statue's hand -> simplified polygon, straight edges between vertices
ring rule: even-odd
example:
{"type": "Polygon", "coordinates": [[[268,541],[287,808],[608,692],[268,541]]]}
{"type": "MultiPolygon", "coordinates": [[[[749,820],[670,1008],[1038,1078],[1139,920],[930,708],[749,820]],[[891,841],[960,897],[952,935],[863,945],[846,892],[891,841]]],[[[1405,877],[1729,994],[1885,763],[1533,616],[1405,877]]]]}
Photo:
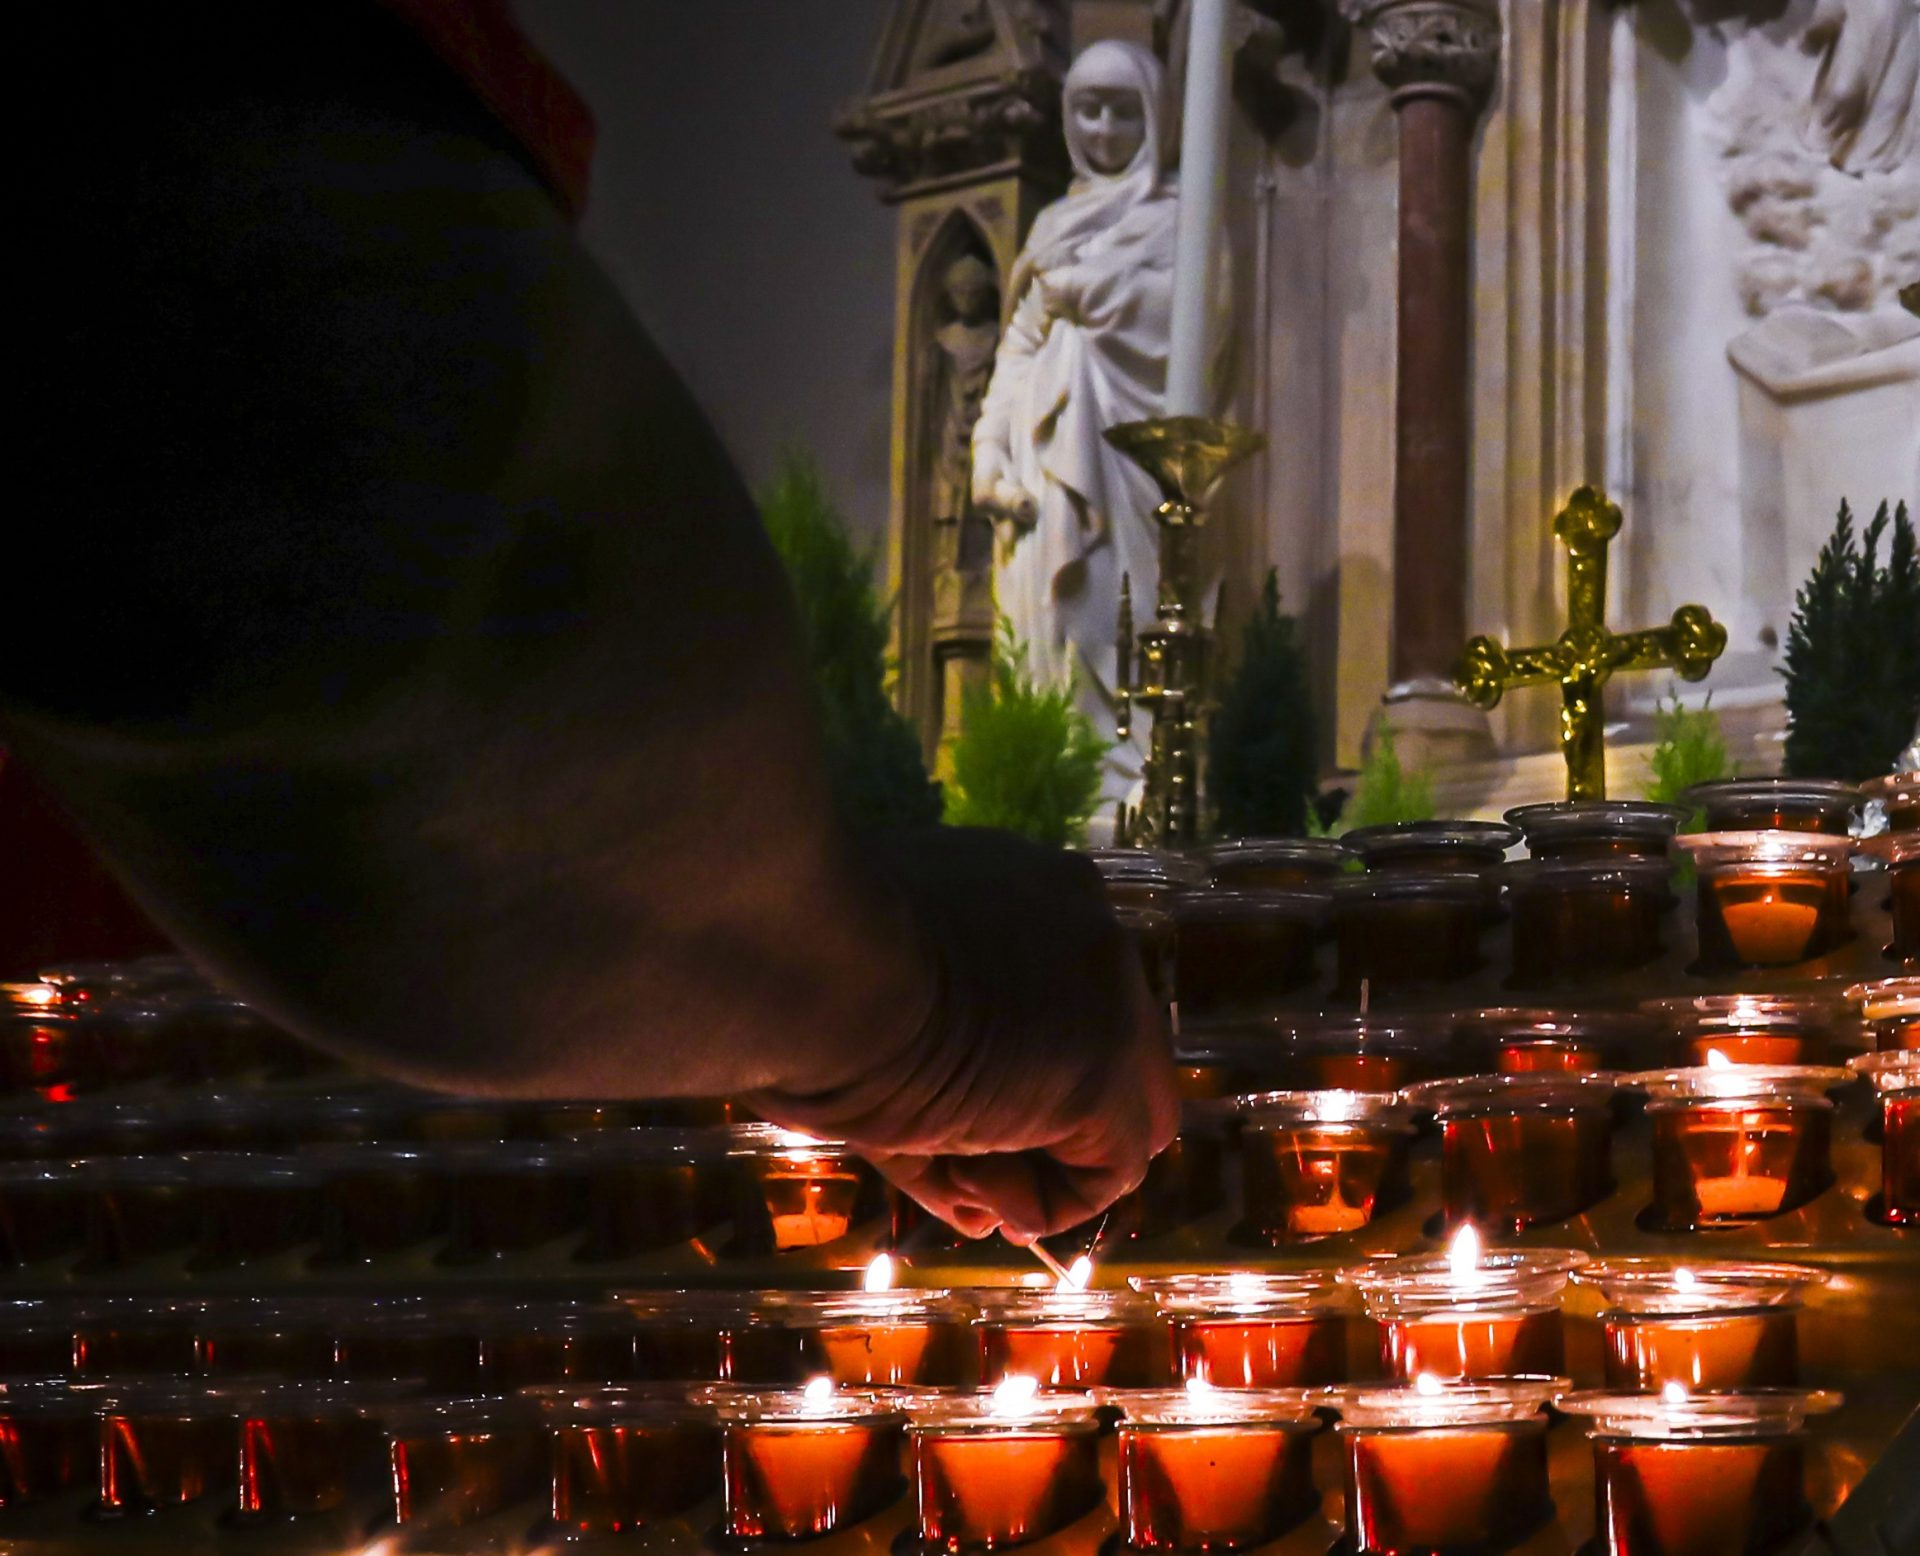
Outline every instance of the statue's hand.
{"type": "Polygon", "coordinates": [[[1081,271],[1069,266],[1042,274],[1037,281],[1040,290],[1043,309],[1048,318],[1080,322],[1084,306],[1087,278],[1081,271]]]}

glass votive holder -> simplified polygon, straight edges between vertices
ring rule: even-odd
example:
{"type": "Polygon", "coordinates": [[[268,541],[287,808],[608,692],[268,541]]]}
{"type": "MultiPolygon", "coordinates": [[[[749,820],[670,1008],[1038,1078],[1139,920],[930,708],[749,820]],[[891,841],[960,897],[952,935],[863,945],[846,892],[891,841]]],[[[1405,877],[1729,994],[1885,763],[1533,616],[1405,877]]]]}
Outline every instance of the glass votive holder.
{"type": "Polygon", "coordinates": [[[1177,930],[1172,911],[1129,906],[1123,904],[1114,906],[1114,915],[1138,949],[1144,980],[1156,1004],[1163,1007],[1170,1005],[1176,997],[1177,930]]]}
{"type": "Polygon", "coordinates": [[[501,1262],[545,1248],[560,1255],[563,1246],[577,1242],[586,1225],[588,1154],[573,1141],[454,1144],[437,1146],[434,1153],[445,1168],[451,1188],[448,1238],[438,1257],[445,1264],[501,1262]]]}
{"type": "Polygon", "coordinates": [[[1649,1001],[1641,1008],[1663,1024],[1670,1036],[1667,1053],[1677,1066],[1705,1066],[1713,1052],[1732,1064],[1789,1065],[1819,1062],[1825,1058],[1829,1037],[1841,1013],[1838,1004],[1827,997],[1799,994],[1776,995],[1742,993],[1649,1001]]]}
{"type": "Polygon", "coordinates": [[[90,1216],[100,1177],[99,1163],[91,1159],[73,1160],[25,1160],[0,1164],[0,1255],[11,1269],[75,1261],[87,1247],[90,1216]]]}
{"type": "Polygon", "coordinates": [[[1603,800],[1536,803],[1507,810],[1504,820],[1521,830],[1530,857],[1540,860],[1596,862],[1639,859],[1666,861],[1674,837],[1691,812],[1682,806],[1640,801],[1603,800]]]}
{"type": "Polygon", "coordinates": [[[383,1413],[388,1445],[395,1522],[411,1532],[460,1528],[540,1497],[546,1488],[541,1422],[535,1404],[521,1396],[406,1399],[388,1406],[383,1413]]]}
{"type": "Polygon", "coordinates": [[[1556,1400],[1561,1411],[1591,1418],[1598,1532],[1595,1549],[1602,1556],[1674,1556],[1678,1553],[1779,1551],[1787,1548],[1812,1517],[1806,1501],[1804,1427],[1807,1417],[1838,1408],[1838,1394],[1790,1389],[1694,1392],[1675,1385],[1655,1394],[1570,1393],[1556,1400]]]}
{"type": "Polygon", "coordinates": [[[1850,859],[1856,845],[1851,838],[1790,831],[1710,832],[1679,839],[1696,866],[1698,947],[1701,967],[1724,970],[1788,966],[1825,954],[1846,940],[1849,932],[1850,859]]]}
{"type": "MultiPolygon", "coordinates": [[[[736,1375],[735,1336],[750,1327],[750,1297],[740,1292],[713,1290],[650,1290],[621,1292],[616,1295],[633,1320],[637,1379],[647,1382],[689,1382],[750,1381],[736,1375]]],[[[806,1375],[783,1372],[765,1381],[794,1382],[806,1375]]]]}
{"type": "Polygon", "coordinates": [[[1874,1048],[1880,1051],[1899,1049],[1920,1049],[1920,977],[1899,977],[1855,985],[1846,990],[1846,999],[1855,1005],[1874,1048]]]}
{"type": "Polygon", "coordinates": [[[1338,1431],[1344,1441],[1349,1537],[1360,1556],[1463,1556],[1502,1549],[1534,1531],[1552,1517],[1544,1405],[1567,1384],[1561,1377],[1518,1377],[1469,1383],[1444,1382],[1426,1374],[1409,1387],[1348,1389],[1341,1398],[1338,1431]]]}
{"type": "Polygon", "coordinates": [[[1612,979],[1657,961],[1664,948],[1663,923],[1675,903],[1668,864],[1662,859],[1621,859],[1604,862],[1585,860],[1525,860],[1504,867],[1501,876],[1507,888],[1511,923],[1512,985],[1517,988],[1542,988],[1612,979]]]}
{"type": "Polygon", "coordinates": [[[863,1213],[867,1182],[858,1158],[844,1145],[766,1123],[733,1125],[729,1131],[729,1150],[741,1175],[736,1179],[735,1248],[741,1253],[783,1252],[820,1246],[843,1238],[863,1213]]]}
{"type": "Polygon", "coordinates": [[[1153,1301],[1169,1325],[1174,1373],[1182,1381],[1222,1390],[1307,1388],[1341,1381],[1346,1377],[1349,1303],[1333,1275],[1314,1272],[1234,1273],[1131,1278],[1130,1285],[1153,1301]]]}
{"type": "Polygon", "coordinates": [[[72,1372],[75,1305],[71,1298],[0,1298],[0,1379],[59,1378],[72,1372]]]}
{"type": "Polygon", "coordinates": [[[197,1368],[196,1334],[202,1308],[199,1302],[147,1296],[114,1295],[85,1297],[72,1305],[70,1369],[75,1377],[93,1380],[129,1377],[189,1377],[197,1368]]]}
{"type": "Polygon", "coordinates": [[[1873,1085],[1881,1111],[1882,1187],[1877,1208],[1879,1219],[1896,1226],[1920,1226],[1920,1049],[1897,1049],[1854,1057],[1847,1068],[1873,1085]]]}
{"type": "Polygon", "coordinates": [[[1121,847],[1089,850],[1087,856],[1100,875],[1108,901],[1115,908],[1140,908],[1170,911],[1174,894],[1206,886],[1209,877],[1201,865],[1182,856],[1146,848],[1121,847]]]}
{"type": "Polygon", "coordinates": [[[1870,781],[1862,785],[1859,792],[1864,802],[1879,802],[1884,814],[1888,833],[1899,834],[1920,831],[1920,770],[1893,773],[1870,781]]]}
{"type": "Polygon", "coordinates": [[[626,1385],[589,1387],[558,1385],[528,1389],[526,1395],[538,1408],[546,1425],[550,1458],[550,1517],[555,1530],[573,1539],[627,1533],[682,1514],[722,1488],[720,1432],[711,1410],[693,1403],[682,1389],[626,1385]]]}
{"type": "Polygon", "coordinates": [[[588,1235],[581,1256],[594,1261],[627,1259],[690,1242],[714,1222],[726,1169],[726,1136],[717,1130],[643,1126],[600,1130],[580,1138],[587,1158],[588,1235]]]}
{"type": "Polygon", "coordinates": [[[1322,887],[1358,862],[1355,853],[1342,839],[1270,837],[1221,840],[1199,850],[1197,856],[1215,886],[1231,891],[1258,891],[1322,887]]]}
{"type": "Polygon", "coordinates": [[[1342,834],[1341,842],[1359,858],[1367,871],[1462,872],[1475,873],[1502,863],[1510,849],[1522,839],[1519,828],[1503,823],[1456,820],[1437,820],[1388,823],[1354,829],[1342,834]]]}
{"type": "Polygon", "coordinates": [[[901,1493],[901,1450],[905,1416],[898,1404],[871,1393],[838,1390],[826,1379],[801,1389],[780,1391],[720,1385],[701,1391],[695,1398],[712,1406],[721,1424],[723,1485],[722,1533],[733,1539],[794,1540],[823,1536],[859,1523],[892,1504],[901,1493]]]}
{"type": "Polygon", "coordinates": [[[1281,1074],[1290,1088],[1308,1090],[1395,1091],[1429,1076],[1446,1073],[1451,1056],[1451,1020],[1443,1014],[1370,1013],[1346,1016],[1323,1016],[1286,1023],[1275,1033],[1284,1045],[1281,1074]]]}
{"type": "Polygon", "coordinates": [[[507,1392],[533,1385],[623,1383],[635,1379],[637,1368],[635,1325],[625,1306],[600,1301],[559,1299],[521,1302],[498,1301],[476,1306],[476,1328],[482,1343],[481,1373],[490,1391],[507,1392]]]}
{"type": "Polygon", "coordinates": [[[978,1348],[971,1326],[972,1308],[949,1291],[895,1289],[877,1291],[765,1292],[755,1298],[748,1323],[792,1358],[772,1379],[748,1378],[740,1368],[740,1337],[736,1331],[736,1381],[785,1381],[796,1369],[802,1379],[824,1374],[839,1386],[953,1388],[971,1382],[978,1348]]]}
{"type": "Polygon", "coordinates": [[[0,983],[0,1078],[10,1094],[57,1105],[108,1085],[109,1081],[94,1013],[60,1003],[58,991],[46,983],[0,983]]]}
{"type": "Polygon", "coordinates": [[[1283,1003],[1287,995],[1314,981],[1320,926],[1327,899],[1323,893],[1304,890],[1214,890],[1180,893],[1174,901],[1177,942],[1176,984],[1183,1019],[1255,1013],[1283,1003]]]}
{"type": "Polygon", "coordinates": [[[321,1174],[322,1236],[314,1263],[320,1266],[362,1264],[404,1253],[445,1238],[451,1225],[452,1195],[449,1166],[442,1151],[417,1145],[357,1143],[309,1147],[301,1156],[321,1174]]]}
{"type": "Polygon", "coordinates": [[[1861,797],[1858,785],[1840,780],[1781,778],[1723,779],[1695,786],[1682,799],[1703,812],[1706,832],[1780,830],[1845,836],[1861,797]]]}
{"type": "Polygon", "coordinates": [[[982,1383],[994,1386],[1013,1374],[1034,1379],[1042,1388],[1143,1387],[1166,1381],[1165,1360],[1152,1304],[1130,1290],[1076,1290],[1056,1288],[1002,1288],[971,1293],[977,1307],[982,1383]]]}
{"type": "Polygon", "coordinates": [[[337,1305],[331,1298],[289,1298],[223,1297],[200,1303],[192,1321],[196,1371],[209,1376],[323,1380],[334,1371],[334,1328],[337,1305]]]}
{"type": "Polygon", "coordinates": [[[238,1457],[239,1425],[236,1403],[221,1386],[174,1377],[127,1377],[99,1385],[95,1400],[99,1420],[98,1515],[109,1517],[148,1512],[192,1502],[235,1486],[238,1457]]]}
{"type": "Polygon", "coordinates": [[[1339,1278],[1359,1291],[1367,1312],[1381,1327],[1381,1363],[1386,1375],[1409,1381],[1426,1374],[1445,1379],[1479,1379],[1558,1374],[1566,1363],[1560,1303],[1570,1272],[1585,1261],[1585,1255],[1567,1250],[1489,1250],[1465,1259],[1458,1243],[1450,1252],[1379,1257],[1340,1271],[1339,1278]]]}
{"type": "Polygon", "coordinates": [[[1603,1072],[1538,1072],[1428,1082],[1409,1088],[1402,1098],[1416,1108],[1432,1108],[1442,1132],[1442,1212],[1449,1227],[1470,1222],[1512,1233],[1577,1217],[1612,1192],[1610,1105],[1618,1089],[1613,1077],[1603,1072]]]}
{"type": "Polygon", "coordinates": [[[1644,1073],[1623,1078],[1623,1084],[1648,1093],[1647,1114],[1652,1128],[1654,1202],[1649,1219],[1664,1230],[1743,1225],[1799,1208],[1825,1190],[1831,1182],[1830,1153],[1832,1106],[1825,1092],[1845,1081],[1848,1072],[1834,1067],[1727,1065],[1644,1073]]]}
{"type": "Polygon", "coordinates": [[[1482,966],[1480,944],[1490,893],[1481,876],[1463,871],[1381,870],[1332,882],[1331,914],[1337,951],[1337,995],[1357,999],[1364,985],[1374,997],[1454,983],[1472,976],[1482,966]]]}
{"type": "Polygon", "coordinates": [[[237,1501],[230,1518],[235,1524],[266,1524],[330,1513],[379,1491],[389,1466],[386,1437],[379,1422],[387,1409],[409,1391],[408,1385],[301,1381],[260,1382],[242,1379],[224,1389],[238,1422],[237,1501]]]}
{"type": "Polygon", "coordinates": [[[1113,1397],[1123,1413],[1117,1429],[1118,1488],[1124,1541],[1131,1549],[1164,1552],[1243,1550],[1276,1540],[1320,1507],[1312,1470],[1312,1441],[1321,1426],[1315,1413],[1326,1397],[1312,1390],[1218,1389],[1197,1385],[1183,1390],[1130,1392],[1113,1397]]]}
{"type": "Polygon", "coordinates": [[[1887,837],[1883,855],[1886,859],[1894,938],[1887,950],[1893,958],[1909,966],[1920,965],[1920,834],[1905,832],[1887,837]]]}
{"type": "Polygon", "coordinates": [[[1687,1389],[1739,1389],[1795,1385],[1799,1380],[1798,1316],[1808,1292],[1829,1280],[1826,1272],[1793,1264],[1630,1258],[1593,1263],[1573,1272],[1574,1282],[1597,1289],[1605,1305],[1601,1315],[1606,1347],[1605,1380],[1608,1388],[1628,1392],[1657,1392],[1672,1384],[1687,1389]]]}
{"type": "Polygon", "coordinates": [[[39,1503],[90,1483],[96,1471],[100,1449],[92,1390],[72,1387],[59,1378],[0,1377],[0,1509],[9,1511],[39,1503]]]}
{"type": "Polygon", "coordinates": [[[1062,1531],[1096,1508],[1105,1497],[1098,1452],[1099,1423],[1093,1398],[1084,1394],[1039,1396],[1015,1383],[986,1393],[929,1399],[912,1406],[909,1436],[917,1530],[923,1550],[937,1552],[987,1551],[1038,1540],[1062,1531]]]}
{"type": "Polygon", "coordinates": [[[1252,1094],[1238,1100],[1244,1214],[1235,1234],[1243,1240],[1271,1245],[1356,1231],[1371,1221],[1382,1191],[1401,1162],[1413,1131],[1408,1110],[1397,1093],[1330,1089],[1252,1094]]]}
{"type": "Polygon", "coordinates": [[[203,1216],[198,1244],[190,1264],[196,1270],[256,1264],[318,1241],[322,1226],[323,1175],[317,1167],[295,1156],[243,1151],[211,1151],[186,1154],[173,1160],[190,1175],[192,1187],[199,1197],[203,1216]]]}
{"type": "Polygon", "coordinates": [[[486,1313],[475,1306],[448,1299],[376,1298],[350,1303],[343,1299],[334,1322],[335,1370],[341,1378],[368,1381],[418,1379],[428,1389],[445,1394],[463,1394],[483,1388],[485,1345],[482,1335],[486,1313]]]}
{"type": "Polygon", "coordinates": [[[1503,1007],[1461,1013],[1455,1020],[1452,1033],[1462,1062],[1469,1072],[1502,1074],[1585,1073],[1635,1067],[1630,1061],[1650,1048],[1659,1023],[1644,1014],[1624,1011],[1503,1007]]]}

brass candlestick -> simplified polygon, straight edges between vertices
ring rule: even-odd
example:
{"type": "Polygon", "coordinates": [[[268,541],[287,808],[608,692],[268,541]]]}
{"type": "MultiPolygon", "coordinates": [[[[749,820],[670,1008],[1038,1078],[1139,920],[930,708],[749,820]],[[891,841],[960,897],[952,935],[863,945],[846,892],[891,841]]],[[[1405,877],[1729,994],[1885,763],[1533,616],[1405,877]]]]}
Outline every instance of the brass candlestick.
{"type": "Polygon", "coordinates": [[[1207,701],[1212,637],[1198,596],[1197,533],[1207,518],[1203,504],[1223,474],[1265,446],[1263,436],[1222,421],[1192,416],[1154,418],[1118,425],[1105,431],[1106,440],[1147,472],[1163,497],[1153,516],[1160,527],[1158,581],[1153,622],[1135,636],[1130,579],[1123,576],[1118,620],[1117,731],[1122,740],[1130,734],[1131,706],[1136,703],[1154,716],[1142,800],[1133,814],[1123,808],[1116,822],[1116,842],[1181,847],[1199,840],[1199,751],[1207,701]]]}

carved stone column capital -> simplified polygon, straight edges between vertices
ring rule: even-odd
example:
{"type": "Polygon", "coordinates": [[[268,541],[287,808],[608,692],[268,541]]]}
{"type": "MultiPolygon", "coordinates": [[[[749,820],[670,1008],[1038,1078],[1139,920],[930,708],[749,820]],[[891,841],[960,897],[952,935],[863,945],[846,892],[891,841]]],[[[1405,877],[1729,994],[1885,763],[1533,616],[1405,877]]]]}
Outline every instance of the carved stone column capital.
{"type": "Polygon", "coordinates": [[[1393,90],[1396,102],[1406,95],[1455,95],[1476,109],[1495,79],[1502,36],[1499,0],[1341,0],[1341,13],[1370,35],[1374,73],[1393,90]]]}

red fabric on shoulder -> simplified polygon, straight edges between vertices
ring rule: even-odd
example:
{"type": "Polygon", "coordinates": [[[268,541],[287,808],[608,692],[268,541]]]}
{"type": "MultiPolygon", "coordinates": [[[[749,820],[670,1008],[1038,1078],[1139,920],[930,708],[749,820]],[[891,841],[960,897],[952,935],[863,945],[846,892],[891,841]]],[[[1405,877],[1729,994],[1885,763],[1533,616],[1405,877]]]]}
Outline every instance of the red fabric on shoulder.
{"type": "Polygon", "coordinates": [[[586,200],[595,133],[594,119],[585,103],[517,25],[507,0],[378,0],[381,5],[415,32],[427,46],[464,80],[526,150],[569,215],[578,218],[586,200]]]}

